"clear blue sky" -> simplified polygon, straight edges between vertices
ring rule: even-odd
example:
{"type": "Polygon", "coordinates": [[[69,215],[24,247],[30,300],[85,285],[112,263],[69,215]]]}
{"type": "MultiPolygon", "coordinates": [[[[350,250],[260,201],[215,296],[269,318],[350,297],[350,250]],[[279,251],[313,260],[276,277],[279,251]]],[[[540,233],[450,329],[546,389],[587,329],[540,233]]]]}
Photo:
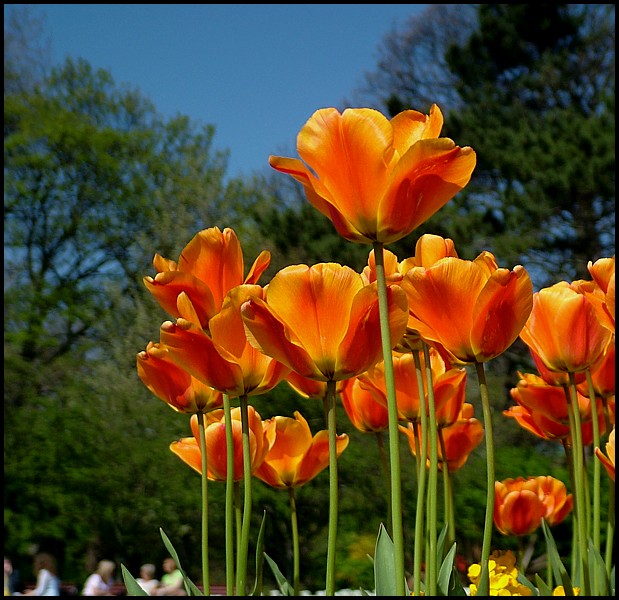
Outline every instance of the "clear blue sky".
{"type": "Polygon", "coordinates": [[[327,106],[340,107],[363,81],[363,73],[376,70],[379,45],[394,26],[400,28],[408,18],[423,11],[428,4],[284,4],[39,4],[32,7],[35,14],[45,17],[46,34],[50,36],[53,62],[58,64],[67,56],[86,59],[93,67],[109,69],[118,84],[127,83],[138,87],[164,115],[185,114],[200,123],[216,125],[215,147],[230,150],[229,176],[247,175],[256,170],[268,169],[268,154],[296,155],[295,143],[298,131],[315,110],[327,106]]]}

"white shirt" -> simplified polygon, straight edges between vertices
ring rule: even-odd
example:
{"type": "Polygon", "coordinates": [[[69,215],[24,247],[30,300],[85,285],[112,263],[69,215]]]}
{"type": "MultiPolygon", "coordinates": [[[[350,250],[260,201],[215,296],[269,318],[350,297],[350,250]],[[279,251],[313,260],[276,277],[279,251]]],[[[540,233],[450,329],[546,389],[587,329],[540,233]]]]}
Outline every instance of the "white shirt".
{"type": "Polygon", "coordinates": [[[106,583],[101,576],[97,573],[93,573],[88,577],[86,581],[83,589],[82,596],[95,596],[107,594],[111,588],[111,584],[106,583]]]}
{"type": "Polygon", "coordinates": [[[32,595],[43,596],[60,596],[60,583],[58,577],[56,576],[46,569],[42,569],[38,572],[37,579],[37,584],[35,589],[33,590],[32,595]]]}

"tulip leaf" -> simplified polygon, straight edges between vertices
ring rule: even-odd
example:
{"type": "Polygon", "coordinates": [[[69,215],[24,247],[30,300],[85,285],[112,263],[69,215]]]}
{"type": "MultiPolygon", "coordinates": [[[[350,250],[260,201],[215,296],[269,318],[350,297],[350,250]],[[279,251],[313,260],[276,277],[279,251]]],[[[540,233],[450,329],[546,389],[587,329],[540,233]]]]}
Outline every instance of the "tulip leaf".
{"type": "MultiPolygon", "coordinates": [[[[535,593],[532,595],[547,596],[552,596],[552,590],[540,576],[536,572],[535,577],[535,583],[537,587],[537,591],[532,585],[530,589],[535,590],[535,593]]],[[[520,573],[517,578],[520,583],[527,585],[526,581],[528,581],[526,577],[520,573]]]]}
{"type": "Polygon", "coordinates": [[[275,562],[264,552],[264,556],[269,564],[276,579],[279,588],[282,595],[287,596],[293,595],[293,589],[284,576],[275,562]]]}
{"type": "Polygon", "coordinates": [[[459,580],[454,566],[454,562],[456,550],[456,543],[453,544],[442,563],[439,572],[437,584],[440,594],[446,596],[465,596],[467,595],[459,580]]]}
{"type": "MultiPolygon", "coordinates": [[[[375,549],[374,564],[375,586],[375,596],[393,596],[397,595],[395,576],[395,555],[393,543],[383,524],[380,524],[375,549]]],[[[405,589],[407,588],[405,581],[405,589]]]]}
{"type": "Polygon", "coordinates": [[[183,577],[185,587],[186,591],[189,596],[202,596],[204,595],[196,585],[191,581],[182,568],[177,553],[168,537],[161,527],[160,529],[160,533],[166,548],[175,562],[183,577]]]}
{"type": "Polygon", "coordinates": [[[545,519],[542,519],[542,527],[547,546],[547,553],[550,560],[554,578],[563,585],[566,595],[573,597],[574,593],[571,580],[562,562],[557,549],[556,544],[545,519]]]}
{"type": "Polygon", "coordinates": [[[149,594],[140,586],[127,569],[122,563],[121,565],[121,570],[128,596],[148,596],[149,594]]]}
{"type": "Polygon", "coordinates": [[[266,515],[266,511],[264,511],[262,520],[256,544],[256,575],[254,589],[250,595],[255,596],[261,596],[262,594],[263,557],[264,538],[266,515]]]}
{"type": "Polygon", "coordinates": [[[609,582],[607,576],[605,563],[599,552],[593,544],[591,538],[588,541],[588,562],[592,588],[591,593],[592,596],[609,596],[609,582]]]}

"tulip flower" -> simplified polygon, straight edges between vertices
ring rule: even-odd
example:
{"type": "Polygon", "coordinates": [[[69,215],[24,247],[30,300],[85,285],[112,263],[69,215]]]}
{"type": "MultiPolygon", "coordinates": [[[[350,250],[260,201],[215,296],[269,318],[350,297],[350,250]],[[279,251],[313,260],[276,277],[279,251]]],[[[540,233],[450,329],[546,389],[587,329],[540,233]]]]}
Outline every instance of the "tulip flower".
{"type": "MultiPolygon", "coordinates": [[[[210,414],[205,425],[206,448],[209,459],[208,466],[208,478],[213,481],[225,482],[227,478],[227,444],[223,410],[217,410],[210,414]]],[[[249,405],[248,412],[251,469],[252,475],[260,467],[275,439],[275,432],[265,426],[259,414],[253,407],[249,405]]],[[[193,436],[180,439],[170,444],[170,450],[197,472],[201,472],[201,454],[198,442],[200,438],[199,426],[197,418],[191,417],[190,424],[193,436]]],[[[241,416],[240,407],[231,408],[234,462],[233,474],[233,481],[239,481],[243,479],[244,475],[241,416]]]]}
{"type": "MultiPolygon", "coordinates": [[[[359,375],[382,358],[377,292],[375,285],[365,286],[360,275],[348,267],[332,263],[323,263],[311,266],[295,265],[284,268],[276,274],[265,289],[264,299],[255,294],[242,306],[242,314],[250,342],[265,354],[272,357],[304,377],[321,381],[338,381],[359,375]]],[[[394,340],[399,340],[405,330],[408,312],[405,295],[398,286],[389,288],[390,329],[394,340]]]]}
{"type": "Polygon", "coordinates": [[[290,175],[302,184],[309,202],[329,219],[342,237],[353,242],[389,244],[403,238],[432,216],[468,183],[476,163],[476,153],[469,147],[460,148],[450,138],[439,138],[443,123],[443,116],[438,106],[432,105],[429,116],[413,110],[404,111],[390,120],[376,110],[365,108],[350,108],[341,113],[333,107],[317,110],[302,128],[297,137],[297,149],[300,159],[271,156],[268,161],[274,169],[290,175]]]}
{"type": "MultiPolygon", "coordinates": [[[[274,440],[267,453],[263,462],[253,474],[268,485],[278,489],[304,486],[328,466],[329,462],[328,431],[324,430],[312,435],[308,424],[299,411],[295,411],[294,418],[279,416],[273,418],[265,422],[265,427],[274,429],[274,440]]],[[[337,435],[337,457],[348,447],[349,438],[347,434],[337,435]]]]}
{"type": "Polygon", "coordinates": [[[223,401],[221,392],[215,390],[187,372],[178,366],[170,359],[168,350],[160,347],[160,344],[149,342],[145,351],[139,352],[137,356],[137,369],[139,378],[151,392],[178,412],[193,414],[200,412],[205,412],[222,407],[223,401]]]}
{"type": "Polygon", "coordinates": [[[571,511],[573,500],[571,494],[567,494],[564,483],[550,476],[545,477],[511,478],[495,483],[494,523],[498,530],[505,535],[523,536],[531,534],[541,526],[542,519],[546,520],[550,526],[560,523],[571,511]]]}
{"type": "Polygon", "coordinates": [[[264,270],[270,265],[270,252],[262,251],[253,264],[248,274],[244,278],[244,261],[240,243],[233,229],[227,227],[222,231],[215,226],[201,231],[185,246],[177,262],[162,257],[156,253],[153,262],[157,273],[154,277],[148,276],[144,278],[145,285],[166,312],[176,318],[180,316],[177,305],[177,298],[182,291],[190,298],[202,327],[207,328],[210,318],[219,311],[227,292],[238,285],[245,284],[256,284],[264,270]]]}
{"type": "MultiPolygon", "coordinates": [[[[313,379],[309,379],[300,375],[294,371],[290,371],[285,380],[293,390],[301,396],[306,399],[324,400],[327,393],[327,383],[313,379]]],[[[336,383],[336,394],[341,393],[344,385],[347,380],[343,380],[336,383]]]]}
{"type": "Polygon", "coordinates": [[[606,454],[603,453],[599,447],[595,447],[595,454],[605,468],[612,481],[615,482],[615,427],[613,426],[606,444],[606,454]]]}
{"type": "Polygon", "coordinates": [[[520,265],[511,270],[499,268],[493,255],[489,252],[482,252],[473,262],[453,257],[440,259],[428,268],[415,267],[407,272],[402,282],[402,287],[407,294],[411,316],[409,326],[418,331],[422,338],[432,343],[437,342],[444,347],[455,362],[464,363],[484,363],[502,354],[518,337],[531,312],[533,292],[532,283],[527,271],[520,265]]]}
{"type": "Polygon", "coordinates": [[[571,373],[585,371],[601,358],[611,339],[612,334],[598,320],[594,306],[585,295],[576,291],[566,282],[560,282],[534,293],[532,311],[520,335],[525,344],[540,357],[546,367],[550,370],[571,373]]]}
{"type": "Polygon", "coordinates": [[[355,377],[345,381],[341,394],[342,404],[352,424],[361,432],[372,432],[379,433],[388,430],[388,416],[386,403],[377,401],[373,393],[362,386],[359,378],[355,377]]]}

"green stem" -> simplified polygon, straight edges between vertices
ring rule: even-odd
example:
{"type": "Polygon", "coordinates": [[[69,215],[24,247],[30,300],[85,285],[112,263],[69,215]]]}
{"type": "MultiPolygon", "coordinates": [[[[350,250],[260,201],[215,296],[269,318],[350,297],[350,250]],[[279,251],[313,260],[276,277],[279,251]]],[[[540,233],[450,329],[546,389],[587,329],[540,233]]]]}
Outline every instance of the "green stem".
{"type": "Polygon", "coordinates": [[[290,487],[289,490],[290,505],[291,511],[291,524],[293,543],[293,595],[298,596],[300,592],[300,568],[299,545],[298,523],[294,487],[290,487]]]}
{"type": "MultiPolygon", "coordinates": [[[[601,546],[600,535],[601,511],[601,465],[600,461],[594,458],[593,464],[593,545],[599,553],[601,546]]],[[[586,369],[586,375],[588,386],[588,391],[591,404],[591,409],[593,433],[593,448],[600,447],[600,432],[597,408],[597,403],[596,396],[590,369],[586,369]]]]}
{"type": "Polygon", "coordinates": [[[244,490],[243,515],[241,534],[241,541],[237,557],[237,594],[242,595],[246,595],[247,568],[247,563],[249,543],[249,535],[251,520],[252,490],[252,481],[250,448],[248,414],[248,402],[247,395],[245,394],[240,397],[240,402],[242,429],[243,463],[243,486],[244,490]]]}
{"type": "Polygon", "coordinates": [[[335,412],[336,394],[336,383],[333,379],[327,382],[327,390],[324,402],[327,416],[328,439],[329,445],[329,513],[328,536],[327,562],[326,577],[326,595],[329,596],[335,595],[335,567],[337,532],[338,510],[338,473],[337,456],[336,433],[336,416],[335,412]]]}
{"type": "Polygon", "coordinates": [[[583,590],[583,595],[587,596],[591,595],[587,555],[587,514],[585,502],[585,475],[583,453],[582,430],[574,373],[569,371],[569,381],[570,402],[568,406],[568,415],[571,411],[570,425],[573,448],[574,474],[576,485],[576,509],[578,532],[578,544],[583,590]]]}
{"type": "Polygon", "coordinates": [[[391,538],[392,534],[391,500],[391,484],[389,472],[389,464],[387,455],[385,451],[382,432],[376,432],[376,437],[379,449],[379,453],[384,475],[387,494],[387,524],[388,522],[387,530],[391,538]]]}
{"type": "Polygon", "coordinates": [[[438,433],[442,456],[442,465],[444,499],[444,517],[447,528],[447,535],[444,547],[444,553],[448,552],[455,541],[455,515],[453,503],[453,497],[451,481],[442,428],[438,428],[438,433]]]}
{"type": "Polygon", "coordinates": [[[230,400],[228,394],[223,394],[224,420],[225,424],[227,461],[225,505],[225,525],[226,567],[226,595],[230,596],[234,595],[234,583],[235,579],[234,562],[234,443],[232,431],[231,412],[230,400]]]}
{"type": "Polygon", "coordinates": [[[383,243],[374,241],[373,246],[375,258],[379,311],[387,398],[391,476],[392,504],[391,512],[394,549],[396,595],[403,597],[406,593],[406,586],[404,564],[404,548],[402,518],[401,474],[399,441],[398,418],[393,363],[391,336],[389,325],[387,288],[384,262],[383,243]]]}
{"type": "Polygon", "coordinates": [[[613,554],[615,523],[615,483],[609,479],[609,514],[607,527],[607,531],[605,555],[605,561],[606,571],[609,578],[614,565],[613,554]]]}
{"type": "MultiPolygon", "coordinates": [[[[575,582],[576,566],[578,563],[578,547],[577,520],[575,510],[572,513],[572,519],[573,523],[572,530],[572,548],[575,549],[571,554],[570,567],[570,572],[571,580],[575,582]]],[[[562,443],[565,453],[570,482],[571,489],[575,498],[576,481],[574,476],[573,451],[572,447],[567,439],[563,439],[562,443]]],[[[573,424],[573,420],[569,406],[569,391],[566,386],[562,386],[568,403],[568,416],[570,423],[570,431],[573,424]]]]}
{"type": "Polygon", "coordinates": [[[477,362],[475,364],[479,384],[484,420],[487,472],[487,494],[481,560],[481,574],[477,595],[489,595],[489,559],[493,526],[493,518],[495,495],[495,462],[492,420],[487,383],[483,363],[477,362]]]}
{"type": "Polygon", "coordinates": [[[423,346],[426,376],[428,403],[428,442],[430,450],[430,464],[428,478],[428,549],[426,577],[426,595],[436,596],[438,583],[437,527],[438,499],[438,440],[436,415],[430,354],[428,345],[424,341],[423,346]]]}
{"type": "Polygon", "coordinates": [[[208,546],[208,485],[207,456],[204,423],[204,413],[200,411],[197,414],[200,443],[201,459],[201,480],[202,502],[202,566],[204,595],[210,595],[209,569],[208,546]]]}
{"type": "MultiPolygon", "coordinates": [[[[421,447],[417,454],[418,458],[418,466],[417,470],[418,478],[417,498],[415,524],[413,589],[415,597],[421,595],[421,568],[425,543],[424,525],[425,515],[425,500],[427,447],[428,443],[427,439],[428,421],[426,409],[424,382],[419,349],[413,352],[420,400],[419,409],[419,415],[421,426],[421,447]]],[[[415,428],[415,439],[417,445],[417,428],[415,428]]]]}

